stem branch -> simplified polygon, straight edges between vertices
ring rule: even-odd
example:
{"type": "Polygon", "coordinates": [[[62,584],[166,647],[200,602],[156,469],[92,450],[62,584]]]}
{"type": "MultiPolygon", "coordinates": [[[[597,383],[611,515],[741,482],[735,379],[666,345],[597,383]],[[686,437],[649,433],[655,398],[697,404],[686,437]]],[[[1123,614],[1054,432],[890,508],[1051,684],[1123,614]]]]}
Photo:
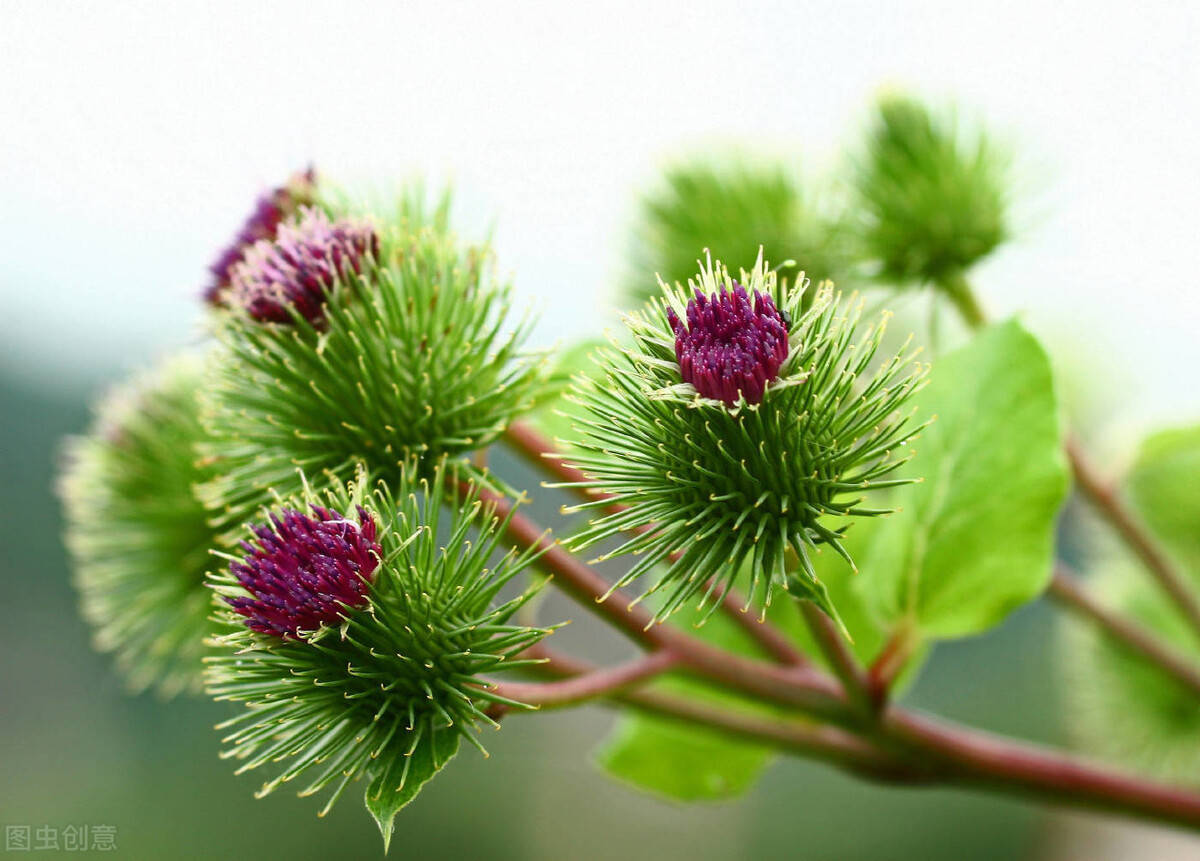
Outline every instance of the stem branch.
{"type": "Polygon", "coordinates": [[[1154,664],[1196,695],[1200,697],[1200,668],[1150,631],[1102,605],[1072,574],[1064,564],[1059,563],[1056,568],[1048,594],[1066,607],[1079,613],[1099,626],[1105,633],[1154,664]]]}
{"type": "Polygon", "coordinates": [[[1175,603],[1196,633],[1200,636],[1200,602],[1192,589],[1164,551],[1127,506],[1111,484],[1101,479],[1075,438],[1069,437],[1066,449],[1078,488],[1135,553],[1165,592],[1175,603]]]}
{"type": "Polygon", "coordinates": [[[863,716],[871,717],[877,712],[870,692],[868,679],[833,620],[812,602],[800,601],[799,608],[818,646],[832,669],[843,685],[852,704],[863,716]]]}
{"type": "Polygon", "coordinates": [[[550,682],[497,682],[492,690],[503,697],[542,709],[563,707],[604,696],[612,696],[623,690],[653,678],[678,664],[678,659],[672,652],[660,650],[612,667],[591,669],[567,679],[550,682]]]}

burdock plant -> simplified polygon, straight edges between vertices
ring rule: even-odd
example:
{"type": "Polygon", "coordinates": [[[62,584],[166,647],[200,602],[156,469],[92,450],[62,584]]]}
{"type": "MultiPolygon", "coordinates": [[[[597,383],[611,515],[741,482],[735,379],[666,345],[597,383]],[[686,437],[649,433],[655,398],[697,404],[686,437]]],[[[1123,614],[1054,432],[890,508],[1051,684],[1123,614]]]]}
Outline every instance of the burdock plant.
{"type": "MultiPolygon", "coordinates": [[[[715,258],[662,282],[642,272],[649,296],[560,396],[525,340],[530,321],[512,317],[510,284],[496,276],[490,250],[455,236],[444,204],[428,210],[410,193],[395,208],[348,204],[308,179],[266,197],[220,269],[220,301],[204,315],[215,340],[206,372],[175,364],[106,407],[96,429],[72,447],[62,485],[84,614],[135,685],[186,688],[208,640],[207,692],[239,709],[223,726],[225,752],[242,770],[264,770],[263,794],[288,783],[331,804],[357,781],[386,841],[405,839],[393,818],[477,731],[536,711],[599,702],[622,710],[621,725],[600,748],[600,766],[626,783],[679,800],[728,798],[754,784],[776,751],[805,756],[893,786],[942,784],[1010,794],[1200,828],[1200,793],[1185,765],[1196,762],[1200,556],[1200,431],[1152,439],[1129,476],[1110,486],[1062,431],[1051,366],[1037,340],[1015,320],[987,325],[965,272],[1007,236],[1004,187],[991,149],[969,145],[916,102],[888,102],[860,151],[854,266],[892,284],[932,283],[969,324],[961,344],[924,364],[874,296],[806,277],[803,246],[780,246],[797,265],[771,270],[760,238],[729,267],[715,258]],[[1045,592],[1081,618],[1089,635],[1063,638],[1073,668],[1080,745],[1124,758],[1144,774],[973,730],[905,708],[903,693],[934,645],[984,633],[1045,592]],[[1133,564],[1111,565],[1100,598],[1055,558],[1069,465],[1081,490],[1153,576],[1143,584],[1133,564]],[[642,653],[605,667],[548,645],[545,607],[528,598],[547,582],[630,640],[642,653]],[[575,497],[583,516],[561,523],[557,538],[530,518],[502,447],[527,459],[575,497]],[[560,447],[530,423],[559,411],[560,447]],[[574,551],[586,547],[608,562],[587,563],[574,551]],[[645,602],[624,587],[647,583],[645,602]]],[[[662,260],[705,256],[691,225],[742,239],[761,231],[791,194],[695,172],[680,201],[737,200],[725,209],[650,208],[644,214],[662,260]]]]}

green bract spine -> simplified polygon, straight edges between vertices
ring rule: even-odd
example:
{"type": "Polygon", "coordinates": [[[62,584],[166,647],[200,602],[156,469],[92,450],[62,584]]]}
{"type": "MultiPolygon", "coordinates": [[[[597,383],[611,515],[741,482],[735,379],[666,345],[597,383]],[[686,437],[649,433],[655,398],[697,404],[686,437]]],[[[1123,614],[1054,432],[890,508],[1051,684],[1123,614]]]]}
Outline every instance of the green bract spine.
{"type": "Polygon", "coordinates": [[[213,374],[205,397],[205,419],[215,440],[207,449],[221,475],[200,490],[222,528],[236,528],[254,511],[268,487],[285,495],[297,491],[297,468],[312,476],[329,472],[346,481],[362,461],[383,479],[392,481],[411,454],[431,461],[442,455],[462,455],[490,444],[515,416],[531,407],[546,377],[546,359],[524,349],[530,318],[510,324],[511,286],[496,279],[490,249],[462,244],[445,229],[445,204],[426,223],[410,218],[412,207],[402,207],[394,219],[377,227],[379,254],[364,260],[360,272],[344,271],[328,292],[323,318],[315,325],[296,314],[289,323],[262,323],[237,308],[223,313],[217,330],[225,351],[213,374]]]}
{"type": "Polygon", "coordinates": [[[723,265],[708,263],[688,286],[662,284],[662,295],[626,318],[633,346],[615,346],[599,355],[608,372],[595,382],[579,377],[572,393],[584,412],[577,424],[572,460],[590,479],[575,485],[606,497],[577,506],[591,511],[617,505],[625,508],[596,518],[571,541],[580,549],[624,533],[637,532],[600,559],[632,553],[640,557],[618,585],[657,571],[657,581],[646,594],[668,589],[655,618],[664,619],[691,597],[704,590],[700,607],[711,612],[719,595],[745,571],[750,581],[750,602],[767,606],[777,585],[837,616],[809,558],[823,544],[850,560],[839,539],[852,517],[888,513],[862,504],[867,491],[912,482],[888,476],[909,458],[900,454],[919,429],[903,410],[906,399],[923,383],[927,371],[905,347],[872,370],[871,363],[883,339],[886,315],[858,334],[862,302],[842,299],[827,282],[818,287],[809,310],[802,311],[807,281],[792,286],[768,269],[761,256],[752,272],[742,271],[739,284],[772,297],[788,322],[790,351],[760,403],[733,405],[701,397],[690,383],[682,383],[667,309],[683,318],[693,290],[709,296],[735,283],[723,265]]]}
{"type": "Polygon", "coordinates": [[[210,631],[211,592],[203,585],[216,537],[208,525],[206,511],[193,493],[195,483],[211,478],[211,472],[197,460],[196,446],[205,436],[198,415],[197,391],[203,376],[201,358],[183,355],[113,391],[98,407],[96,420],[88,435],[69,441],[59,487],[66,516],[66,541],[72,557],[83,616],[93,628],[96,648],[115,655],[117,666],[134,690],[155,686],[164,696],[199,687],[203,639],[210,631]]]}
{"type": "MultiPolygon", "coordinates": [[[[258,793],[260,797],[303,775],[309,781],[299,794],[306,796],[330,789],[323,816],[352,781],[366,777],[365,801],[388,843],[395,813],[456,753],[462,738],[484,750],[476,737],[480,724],[499,726],[486,712],[492,702],[524,707],[491,693],[486,675],[537,663],[513,658],[552,630],[509,623],[511,616],[533,595],[533,589],[503,601],[497,597],[502,587],[534,561],[537,552],[505,550],[498,544],[505,525],[470,492],[459,493],[445,457],[431,470],[406,461],[394,481],[371,483],[363,470],[352,483],[316,493],[306,485],[301,494],[273,505],[267,515],[288,507],[307,511],[315,503],[354,519],[358,505],[377,523],[380,554],[363,607],[347,609],[342,622],[293,639],[255,632],[221,600],[218,615],[223,630],[213,640],[220,653],[206,659],[207,691],[217,699],[243,703],[244,711],[217,727],[226,731],[224,756],[241,760],[237,773],[276,763],[283,763],[258,793]]],[[[250,595],[227,569],[213,574],[213,587],[224,598],[250,595]]]]}

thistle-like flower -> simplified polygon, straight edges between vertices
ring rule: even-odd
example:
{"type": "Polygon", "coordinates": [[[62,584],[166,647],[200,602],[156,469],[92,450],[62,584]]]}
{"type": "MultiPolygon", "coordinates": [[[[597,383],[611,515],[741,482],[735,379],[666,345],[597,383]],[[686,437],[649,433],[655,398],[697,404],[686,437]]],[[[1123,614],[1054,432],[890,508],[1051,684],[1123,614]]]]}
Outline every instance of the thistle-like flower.
{"type": "Polygon", "coordinates": [[[261,240],[246,251],[242,260],[231,268],[229,293],[233,303],[243,308],[254,320],[288,324],[298,315],[315,326],[321,325],[327,295],[341,276],[362,271],[366,256],[378,253],[378,238],[370,224],[349,220],[332,221],[326,213],[316,208],[301,209],[297,222],[280,224],[273,240],[261,240]]]}
{"type": "Polygon", "coordinates": [[[865,211],[864,241],[871,257],[879,262],[878,277],[893,284],[924,283],[952,290],[965,271],[1009,237],[1006,194],[1008,161],[989,138],[982,135],[968,141],[950,120],[935,117],[923,104],[908,98],[891,95],[880,102],[866,151],[857,169],[856,186],[865,211]]]}
{"type": "MultiPolygon", "coordinates": [[[[275,323],[235,307],[221,317],[218,334],[226,346],[205,396],[205,416],[215,441],[207,449],[221,475],[201,489],[203,498],[226,528],[238,528],[254,513],[269,487],[286,496],[298,491],[297,466],[313,476],[328,471],[347,481],[363,461],[383,480],[394,478],[410,455],[423,455],[428,463],[442,455],[461,455],[489,444],[518,412],[528,409],[544,384],[546,362],[522,348],[529,320],[508,324],[510,287],[494,280],[488,250],[463,246],[448,232],[444,206],[425,224],[402,215],[394,221],[376,220],[376,249],[358,259],[356,265],[320,269],[322,273],[336,272],[332,285],[323,291],[318,319],[291,307],[287,324],[275,323]]],[[[260,246],[263,257],[275,260],[293,240],[287,227],[269,252],[260,246]]],[[[285,271],[271,263],[271,279],[285,271]]],[[[309,297],[306,286],[293,291],[309,297]]]]}
{"type": "Polygon", "coordinates": [[[115,654],[117,666],[133,689],[155,686],[165,695],[199,687],[204,638],[210,631],[211,592],[203,585],[216,537],[207,523],[207,512],[192,492],[195,484],[213,476],[197,458],[195,447],[205,436],[198,415],[197,391],[204,374],[196,357],[181,357],[115,391],[102,402],[90,433],[69,443],[59,485],[66,516],[66,542],[71,553],[82,613],[93,629],[96,648],[115,654]]]}
{"type": "Polygon", "coordinates": [[[321,506],[312,505],[313,518],[291,508],[270,516],[270,523],[254,527],[255,543],[242,542],[246,560],[231,565],[231,571],[251,597],[229,597],[226,602],[239,614],[247,617],[247,626],[256,631],[300,639],[304,632],[314,632],[324,625],[336,625],[348,609],[362,606],[382,549],[375,543],[376,521],[359,506],[357,524],[321,506]]]}
{"type": "Polygon", "coordinates": [[[219,613],[226,632],[215,639],[222,653],[208,659],[207,686],[215,698],[243,703],[246,709],[225,724],[227,754],[243,761],[239,773],[272,763],[283,763],[259,796],[304,774],[310,781],[301,796],[331,790],[322,816],[352,781],[366,777],[365,801],[388,843],[395,814],[455,754],[462,738],[483,750],[475,736],[480,724],[497,725],[485,712],[494,701],[520,707],[492,692],[489,675],[529,663],[514,657],[549,632],[508,622],[532,592],[499,601],[498,591],[535,559],[536,552],[496,554],[504,525],[470,493],[458,495],[444,459],[427,480],[419,479],[415,461],[405,465],[394,496],[387,484],[369,492],[364,472],[350,485],[318,495],[306,488],[303,500],[289,500],[243,545],[244,557],[230,556],[230,571],[214,575],[214,586],[228,606],[219,613]]]}
{"type": "Polygon", "coordinates": [[[885,317],[858,336],[861,302],[849,309],[830,284],[821,285],[808,311],[801,310],[806,283],[794,288],[769,271],[760,254],[757,265],[735,283],[722,265],[709,262],[689,287],[662,285],[663,296],[627,319],[634,345],[601,355],[608,372],[595,383],[580,377],[573,392],[583,412],[571,458],[590,478],[576,485],[606,497],[580,505],[580,509],[622,508],[593,520],[573,541],[579,549],[627,532],[634,535],[601,558],[626,554],[641,556],[617,586],[659,569],[659,580],[649,591],[668,588],[657,615],[661,620],[702,590],[701,609],[716,607],[716,599],[744,571],[750,572],[750,601],[766,606],[778,585],[836,615],[810,561],[810,554],[825,544],[852,563],[840,540],[852,517],[887,513],[862,505],[864,492],[911,481],[887,477],[908,459],[898,455],[917,431],[903,405],[924,380],[926,371],[901,350],[872,371],[870,366],[884,334],[885,317]]]}
{"type": "Polygon", "coordinates": [[[316,173],[311,167],[304,172],[295,174],[286,184],[261,195],[258,199],[254,210],[247,218],[233,240],[219,255],[209,268],[212,280],[204,292],[204,297],[211,305],[224,305],[226,291],[230,284],[233,269],[243,258],[247,250],[260,240],[273,240],[281,224],[298,212],[302,206],[311,205],[316,199],[316,173]]]}

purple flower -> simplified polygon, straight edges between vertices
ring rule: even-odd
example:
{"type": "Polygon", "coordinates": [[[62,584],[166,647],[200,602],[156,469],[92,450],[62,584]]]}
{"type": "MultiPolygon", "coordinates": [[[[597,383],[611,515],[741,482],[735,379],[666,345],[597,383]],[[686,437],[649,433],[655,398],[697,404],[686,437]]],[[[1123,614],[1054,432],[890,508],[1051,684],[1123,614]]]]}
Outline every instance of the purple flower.
{"type": "Polygon", "coordinates": [[[270,523],[254,527],[256,543],[242,542],[244,561],[231,563],[230,570],[252,597],[225,597],[228,602],[252,630],[284,638],[303,639],[301,632],[313,632],[323,625],[334,625],[346,616],[346,608],[365,606],[372,575],[380,561],[381,547],[375,542],[376,522],[361,506],[357,509],[359,525],[328,509],[313,505],[314,518],[292,508],[271,516],[270,523]]]}
{"type": "Polygon", "coordinates": [[[246,251],[243,259],[232,268],[230,291],[233,303],[242,306],[257,320],[282,323],[291,322],[293,309],[311,323],[318,324],[323,317],[327,294],[339,276],[349,271],[361,272],[363,256],[378,252],[378,237],[369,225],[348,220],[332,221],[321,209],[305,208],[298,222],[280,224],[274,241],[262,240],[246,251]]]}
{"type": "Polygon", "coordinates": [[[683,380],[692,384],[703,397],[720,400],[732,407],[738,402],[739,394],[750,404],[761,403],[768,384],[776,378],[789,349],[787,329],[783,317],[770,297],[755,290],[752,298],[741,285],[735,283],[731,293],[724,287],[708,298],[698,288],[687,306],[687,326],[672,309],[668,309],[668,320],[675,334],[675,351],[683,380]]]}
{"type": "Polygon", "coordinates": [[[223,250],[209,268],[213,279],[203,293],[205,300],[214,305],[224,305],[233,267],[241,262],[247,250],[258,241],[274,239],[280,224],[295,214],[301,206],[311,204],[314,199],[316,176],[311,166],[306,172],[294,174],[287,184],[260,195],[254,210],[248,217],[230,245],[223,250]]]}

